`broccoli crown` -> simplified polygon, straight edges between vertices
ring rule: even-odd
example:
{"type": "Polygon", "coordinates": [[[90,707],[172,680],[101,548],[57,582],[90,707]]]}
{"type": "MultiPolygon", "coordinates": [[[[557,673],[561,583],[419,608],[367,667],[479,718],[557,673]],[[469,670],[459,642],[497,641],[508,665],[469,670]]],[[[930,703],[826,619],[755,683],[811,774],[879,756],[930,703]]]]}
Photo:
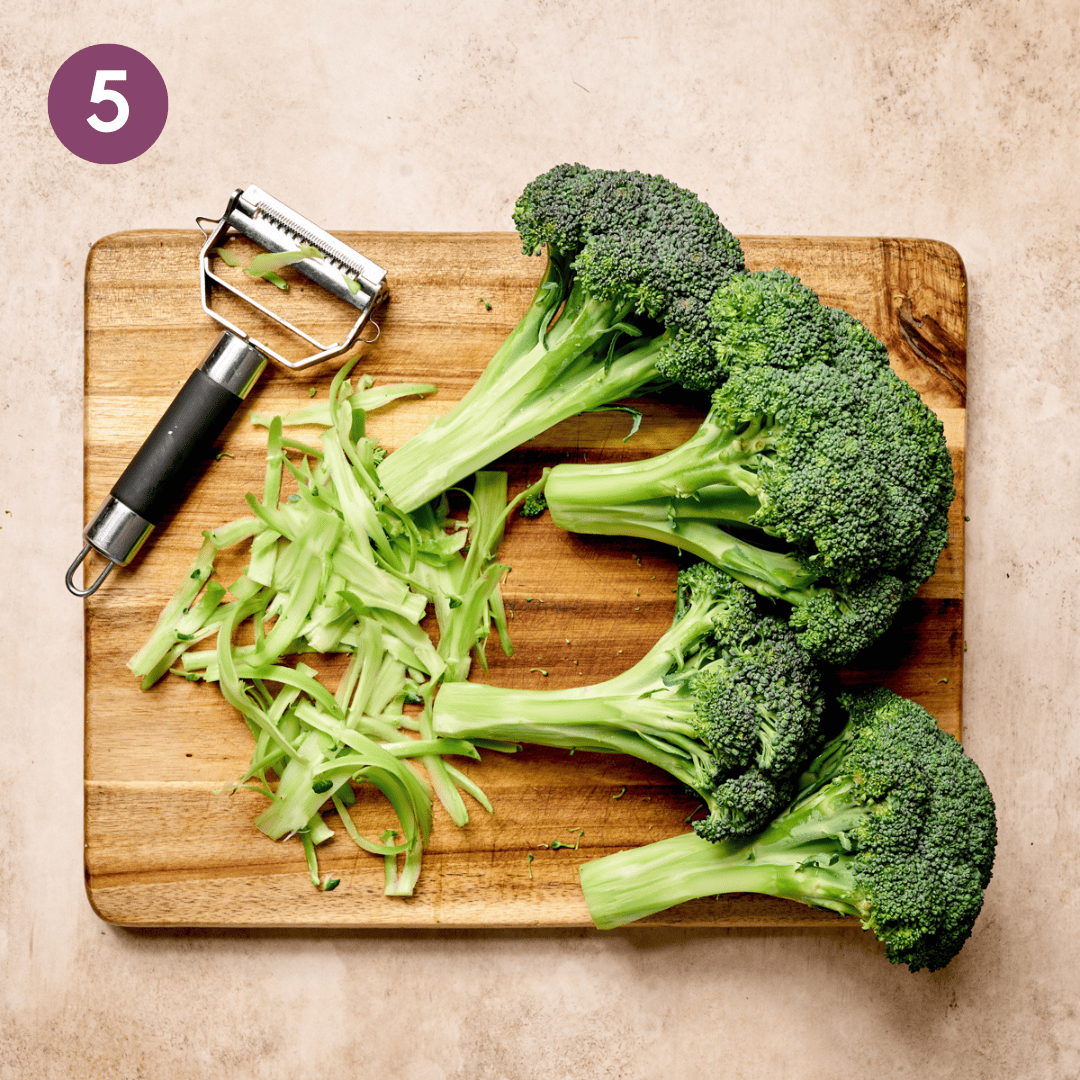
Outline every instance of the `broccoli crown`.
{"type": "Polygon", "coordinates": [[[796,786],[791,778],[779,780],[754,767],[749,767],[744,771],[721,781],[714,789],[709,817],[693,822],[694,832],[702,838],[716,844],[758,833],[791,798],[796,786]]]}
{"type": "MultiPolygon", "coordinates": [[[[708,826],[599,859],[580,868],[581,884],[592,918],[602,929],[618,926],[691,899],[726,893],[749,892],[787,898],[857,918],[883,942],[890,961],[935,971],[950,962],[970,935],[992,874],[997,834],[994,800],[980,769],[922,706],[880,687],[840,695],[838,702],[846,723],[789,786],[795,799],[747,842],[711,835],[708,826]]],[[[737,795],[737,808],[768,804],[769,784],[749,770],[728,785],[737,795]]]]}
{"type": "Polygon", "coordinates": [[[824,308],[830,327],[832,365],[848,370],[863,367],[876,368],[889,367],[888,349],[864,324],[841,308],[824,308]]]}
{"type": "Polygon", "coordinates": [[[904,582],[904,599],[934,570],[928,556],[937,556],[947,534],[947,513],[954,494],[952,466],[940,419],[922,402],[912,387],[888,368],[844,370],[817,362],[792,370],[753,368],[731,378],[714,395],[709,421],[730,440],[752,443],[759,507],[749,523],[787,541],[809,569],[842,585],[889,573],[904,582]]]}
{"type": "Polygon", "coordinates": [[[717,363],[726,373],[768,365],[781,368],[797,368],[813,362],[828,362],[832,352],[832,334],[827,309],[820,304],[817,294],[793,276],[778,270],[736,275],[716,291],[709,305],[717,363]]]}
{"type": "Polygon", "coordinates": [[[527,184],[513,214],[526,254],[547,250],[548,260],[530,305],[463,398],[379,464],[379,479],[393,505],[407,513],[565,419],[672,383],[654,363],[668,337],[685,338],[685,351],[701,357],[702,373],[694,387],[712,389],[707,305],[718,284],[744,267],[738,242],[699,198],[662,177],[635,172],[596,170],[578,164],[557,166],[527,184]]]}
{"type": "MultiPolygon", "coordinates": [[[[891,369],[886,348],[864,325],[843,311],[822,306],[816,294],[791,275],[777,269],[762,273],[736,273],[717,289],[708,305],[714,378],[722,380],[711,394],[709,413],[693,437],[678,448],[644,461],[591,466],[564,464],[552,469],[546,492],[553,520],[562,528],[580,532],[638,536],[667,542],[714,563],[765,596],[792,603],[804,647],[828,663],[844,664],[887,629],[897,610],[932,575],[949,535],[948,511],[954,496],[953,469],[942,422],[911,386],[891,369]]],[[[680,347],[680,337],[664,337],[655,365],[660,372],[680,347]]]]}
{"type": "Polygon", "coordinates": [[[888,367],[888,349],[864,325],[842,310],[823,306],[816,292],[786,271],[776,270],[735,273],[719,284],[708,303],[704,314],[709,342],[707,355],[701,352],[699,331],[692,335],[675,335],[665,341],[656,363],[661,374],[695,390],[718,385],[727,376],[758,367],[793,369],[818,362],[849,370],[863,366],[873,368],[888,367]]]}
{"type": "Polygon", "coordinates": [[[596,189],[604,174],[579,163],[554,166],[528,183],[516,203],[513,219],[522,241],[522,249],[525,254],[538,255],[547,247],[550,256],[572,259],[583,245],[588,232],[585,224],[591,215],[596,196],[596,189]]]}
{"type": "MultiPolygon", "coordinates": [[[[783,777],[799,766],[808,748],[813,746],[822,710],[817,672],[787,626],[772,616],[759,614],[748,628],[719,627],[711,639],[718,656],[694,675],[691,686],[695,702],[693,723],[699,739],[709,748],[723,774],[754,765],[765,774],[783,777]]],[[[753,596],[744,586],[737,586],[741,593],[753,596]]]]}
{"type": "MultiPolygon", "coordinates": [[[[717,285],[745,267],[740,245],[710,208],[695,195],[663,177],[634,171],[596,170],[577,164],[557,166],[528,183],[517,203],[513,217],[526,253],[534,254],[546,247],[549,256],[582,293],[625,306],[637,319],[658,324],[657,328],[639,325],[627,328],[630,334],[645,332],[652,336],[665,327],[680,341],[680,352],[702,369],[682,384],[697,389],[711,388],[718,381],[710,363],[708,307],[717,285]]],[[[682,382],[677,371],[669,377],[682,382]]]]}
{"type": "Polygon", "coordinates": [[[957,740],[939,728],[931,715],[918,704],[881,687],[840,697],[850,720],[838,739],[842,749],[830,744],[821,755],[831,763],[819,780],[798,798],[786,816],[826,835],[834,824],[837,859],[850,872],[854,903],[865,928],[872,930],[885,944],[890,961],[907,963],[912,970],[942,968],[959,950],[971,932],[992,873],[997,836],[994,799],[982,773],[957,740]]]}
{"type": "Polygon", "coordinates": [[[702,561],[681,572],[678,581],[679,600],[674,627],[694,606],[709,605],[715,614],[710,631],[695,643],[695,652],[676,661],[663,679],[667,687],[679,687],[691,700],[689,723],[695,738],[709,752],[711,771],[704,793],[710,816],[694,826],[699,833],[715,839],[748,834],[762,827],[791,793],[788,783],[817,745],[824,703],[819,669],[784,622],[762,610],[754,592],[702,561]]]}
{"type": "MultiPolygon", "coordinates": [[[[886,574],[849,585],[831,587],[811,587],[806,598],[793,608],[789,623],[798,632],[800,647],[826,663],[841,665],[875,641],[891,624],[902,602],[912,589],[913,575],[906,584],[891,575],[886,574]]],[[[941,548],[940,542],[934,556],[935,560],[941,548]]],[[[927,577],[934,570],[931,563],[927,577]]]]}
{"type": "Polygon", "coordinates": [[[753,595],[707,562],[699,561],[679,571],[676,580],[676,604],[674,618],[675,624],[692,613],[708,610],[712,612],[736,633],[751,628],[754,624],[756,612],[753,595]]]}

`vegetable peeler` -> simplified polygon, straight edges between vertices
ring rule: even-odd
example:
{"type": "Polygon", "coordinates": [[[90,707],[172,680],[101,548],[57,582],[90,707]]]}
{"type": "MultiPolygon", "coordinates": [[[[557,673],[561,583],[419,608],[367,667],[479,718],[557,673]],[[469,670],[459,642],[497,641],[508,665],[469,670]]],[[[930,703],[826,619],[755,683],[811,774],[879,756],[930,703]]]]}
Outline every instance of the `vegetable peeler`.
{"type": "Polygon", "coordinates": [[[67,588],[78,597],[94,594],[114,567],[128,565],[203,459],[271,359],[291,370],[300,370],[348,351],[359,341],[375,340],[360,337],[374,309],[388,297],[386,271],[254,185],[234,191],[220,220],[198,217],[197,222],[206,239],[200,251],[201,307],[224,329],[199,366],[194,370],[83,531],[84,547],[65,575],[67,588]],[[214,272],[212,261],[222,244],[236,234],[248,238],[269,253],[285,253],[282,261],[357,310],[358,318],[341,341],[325,345],[214,272]],[[299,359],[288,359],[263,341],[239,328],[212,307],[215,286],[224,289],[315,350],[299,359]],[[94,582],[83,590],[74,585],[74,573],[93,549],[109,561],[94,582]]]}

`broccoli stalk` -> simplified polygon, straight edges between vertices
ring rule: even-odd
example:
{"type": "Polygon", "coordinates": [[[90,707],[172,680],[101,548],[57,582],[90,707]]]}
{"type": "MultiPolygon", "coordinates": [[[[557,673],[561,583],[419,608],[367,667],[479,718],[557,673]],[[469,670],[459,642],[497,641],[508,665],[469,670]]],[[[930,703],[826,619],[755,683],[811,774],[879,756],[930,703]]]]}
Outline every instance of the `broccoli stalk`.
{"type": "Polygon", "coordinates": [[[698,897],[737,892],[759,893],[792,900],[856,917],[884,943],[889,960],[908,964],[911,971],[939,969],[949,962],[970,935],[992,872],[996,841],[995,805],[984,776],[955,739],[940,729],[923,707],[880,687],[840,697],[849,721],[805,770],[795,801],[748,843],[711,843],[694,834],[684,834],[602,858],[581,867],[580,878],[589,910],[598,928],[612,928],[698,897]]]}
{"type": "Polygon", "coordinates": [[[399,510],[410,511],[562,420],[678,378],[681,370],[711,386],[704,329],[705,305],[719,283],[743,267],[739,243],[697,197],[660,177],[563,165],[531,181],[518,201],[514,217],[526,254],[547,250],[547,264],[529,308],[462,400],[392,454],[379,467],[379,481],[399,510]]]}
{"type": "Polygon", "coordinates": [[[677,614],[671,627],[636,665],[614,678],[593,686],[553,691],[522,690],[467,683],[443,684],[434,702],[433,727],[438,737],[498,739],[572,749],[626,754],[653,764],[699,794],[710,814],[694,827],[710,838],[747,834],[760,827],[790,795],[794,774],[816,746],[823,699],[817,668],[795,643],[793,633],[780,621],[759,613],[753,593],[702,562],[679,574],[677,614]]]}
{"type": "Polygon", "coordinates": [[[733,423],[714,408],[689,441],[667,453],[644,460],[595,465],[566,463],[555,466],[549,476],[547,502],[555,525],[567,531],[586,534],[632,536],[664,542],[714,564],[761,595],[777,600],[808,589],[820,575],[789,553],[755,544],[732,530],[745,534],[761,508],[761,474],[776,441],[764,427],[764,420],[733,423]]]}
{"type": "Polygon", "coordinates": [[[655,356],[660,344],[652,338],[634,342],[632,348],[611,352],[616,339],[637,333],[626,320],[632,315],[632,301],[603,301],[581,295],[586,291],[577,279],[567,292],[557,263],[551,262],[523,323],[498,350],[482,376],[462,401],[411,439],[379,466],[379,480],[399,509],[411,510],[562,420],[605,403],[632,395],[656,379],[655,356]],[[557,323],[548,325],[561,307],[557,323]]]}

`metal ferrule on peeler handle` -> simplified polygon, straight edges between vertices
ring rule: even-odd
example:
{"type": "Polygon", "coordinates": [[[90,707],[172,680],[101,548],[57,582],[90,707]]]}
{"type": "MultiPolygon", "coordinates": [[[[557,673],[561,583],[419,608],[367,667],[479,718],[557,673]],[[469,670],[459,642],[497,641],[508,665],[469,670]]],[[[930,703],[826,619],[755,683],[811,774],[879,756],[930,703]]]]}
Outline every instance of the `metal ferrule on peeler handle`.
{"type": "Polygon", "coordinates": [[[67,588],[82,597],[95,591],[114,566],[127,566],[173,503],[177,494],[201,463],[266,366],[266,357],[251,344],[230,331],[223,331],[200,366],[194,370],[83,531],[84,549],[67,573],[67,588]],[[109,561],[95,582],[83,591],[74,586],[73,573],[92,548],[109,561]]]}

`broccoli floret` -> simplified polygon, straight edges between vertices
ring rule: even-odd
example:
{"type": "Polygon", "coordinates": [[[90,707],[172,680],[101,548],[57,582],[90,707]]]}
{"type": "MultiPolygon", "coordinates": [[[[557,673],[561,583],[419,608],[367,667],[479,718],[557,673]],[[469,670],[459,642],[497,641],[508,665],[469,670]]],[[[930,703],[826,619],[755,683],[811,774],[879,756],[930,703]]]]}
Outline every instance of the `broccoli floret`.
{"type": "Polygon", "coordinates": [[[663,347],[678,338],[688,386],[704,389],[714,386],[719,373],[709,375],[712,352],[708,331],[708,304],[718,285],[744,267],[739,244],[704,202],[664,178],[635,172],[596,170],[580,165],[560,165],[527,184],[513,216],[526,254],[547,253],[547,265],[529,308],[462,401],[394,452],[378,468],[380,482],[398,508],[408,512],[561,420],[679,378],[680,364],[671,360],[664,376],[655,364],[663,347]]]}
{"type": "MultiPolygon", "coordinates": [[[[729,375],[757,367],[792,369],[821,361],[848,370],[854,367],[886,368],[889,363],[887,348],[861,323],[845,311],[822,305],[817,294],[797,277],[779,269],[734,274],[718,288],[706,308],[712,352],[713,385],[716,381],[715,372],[729,375]]],[[[662,372],[667,372],[667,358],[662,356],[657,364],[662,372]]]]}
{"type": "Polygon", "coordinates": [[[764,365],[794,369],[816,361],[828,361],[832,355],[833,338],[826,308],[820,304],[817,294],[800,282],[798,278],[779,270],[738,274],[719,289],[710,302],[709,313],[717,365],[728,373],[764,365]]]}
{"type": "Polygon", "coordinates": [[[651,459],[611,464],[560,464],[552,470],[545,489],[553,521],[563,529],[583,533],[636,536],[668,543],[715,564],[764,596],[793,605],[790,624],[800,632],[803,646],[826,662],[843,665],[889,627],[898,608],[930,577],[948,537],[948,510],[954,495],[952,464],[941,421],[910,386],[881,361],[872,336],[855,321],[803,303],[802,289],[774,289],[769,302],[755,300],[755,285],[735,290],[749,310],[765,306],[773,315],[742,327],[740,350],[727,381],[712,394],[710,410],[697,432],[684,445],[651,459]],[[769,334],[780,336],[778,312],[792,295],[799,301],[791,309],[803,313],[791,352],[761,344],[769,334]],[[803,331],[814,310],[820,314],[815,329],[803,331]],[[783,352],[781,367],[766,361],[783,352]]]}
{"type": "Polygon", "coordinates": [[[887,957],[916,971],[941,969],[954,957],[970,934],[991,876],[996,846],[995,804],[983,774],[953,737],[940,729],[924,708],[881,687],[840,697],[849,719],[840,734],[830,741],[802,775],[796,800],[748,843],[712,843],[697,834],[685,834],[602,858],[581,867],[581,882],[592,917],[600,928],[612,928],[694,898],[733,892],[751,892],[785,898],[856,917],[884,943],[887,957]]]}
{"type": "Polygon", "coordinates": [[[434,704],[434,728],[440,735],[498,740],[631,755],[659,766],[700,796],[710,812],[705,827],[715,837],[744,836],[760,828],[790,797],[794,778],[817,745],[825,697],[817,667],[798,646],[786,624],[760,611],[755,594],[706,563],[698,563],[679,574],[675,621],[644,658],[621,675],[590,687],[548,691],[520,690],[466,683],[442,685],[434,704]]]}
{"type": "Polygon", "coordinates": [[[526,497],[521,506],[519,512],[520,516],[530,518],[540,516],[547,508],[547,504],[546,499],[543,493],[538,493],[526,497]]]}

